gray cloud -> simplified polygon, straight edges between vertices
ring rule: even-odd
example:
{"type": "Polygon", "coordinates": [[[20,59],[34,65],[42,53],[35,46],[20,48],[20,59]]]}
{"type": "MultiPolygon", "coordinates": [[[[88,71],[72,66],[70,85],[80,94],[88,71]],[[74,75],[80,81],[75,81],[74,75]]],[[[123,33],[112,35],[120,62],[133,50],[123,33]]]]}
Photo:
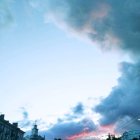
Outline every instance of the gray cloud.
{"type": "MultiPolygon", "coordinates": [[[[96,130],[97,128],[97,127],[94,123],[91,118],[85,117],[84,114],[85,109],[84,105],[80,102],[70,109],[69,113],[65,114],[64,115],[63,117],[59,118],[58,118],[57,122],[53,124],[47,125],[47,123],[41,120],[37,120],[37,125],[41,128],[42,123],[46,125],[46,127],[44,127],[44,130],[41,130],[39,132],[40,135],[45,135],[47,139],[52,140],[55,138],[61,138],[65,140],[69,137],[74,136],[72,135],[80,134],[84,132],[91,132],[96,130]],[[49,128],[47,129],[49,130],[45,130],[45,129],[49,128]]],[[[31,129],[33,124],[34,124],[34,121],[29,119],[29,114],[27,110],[23,107],[22,106],[21,110],[23,118],[23,119],[19,121],[20,128],[21,127],[31,129]]],[[[30,131],[27,131],[26,135],[30,135],[30,131]]]]}
{"type": "Polygon", "coordinates": [[[81,114],[81,116],[84,112],[84,105],[82,103],[78,103],[73,109],[73,113],[76,114],[81,114]]]}
{"type": "Polygon", "coordinates": [[[62,1],[54,0],[47,0],[48,4],[48,17],[52,17],[56,21],[62,23],[74,31],[87,36],[94,42],[98,42],[103,49],[119,48],[126,52],[129,52],[131,55],[136,56],[137,60],[134,64],[125,62],[121,64],[122,69],[121,70],[122,74],[118,81],[118,85],[114,87],[108,97],[101,101],[99,105],[95,107],[95,111],[102,115],[100,122],[101,125],[105,125],[117,123],[117,128],[118,130],[121,124],[122,128],[121,122],[127,122],[129,117],[129,121],[133,123],[126,128],[139,128],[137,119],[140,115],[140,111],[137,109],[140,107],[139,103],[140,99],[140,87],[139,89],[140,81],[140,62],[139,64],[140,44],[140,0],[119,0],[115,1],[109,0],[85,0],[87,1],[81,0],[60,0],[62,1]]]}
{"type": "MultiPolygon", "coordinates": [[[[101,47],[106,49],[116,48],[120,48],[124,51],[131,53],[134,57],[135,54],[139,58],[140,48],[140,4],[140,0],[119,0],[115,1],[109,0],[63,0],[46,0],[47,6],[46,5],[47,12],[46,17],[50,18],[50,17],[58,23],[63,24],[70,28],[74,31],[83,35],[85,35],[89,38],[94,42],[100,43],[101,47]]],[[[103,100],[99,105],[95,107],[95,111],[101,114],[102,116],[100,123],[102,125],[117,123],[117,129],[119,129],[122,121],[125,122],[129,118],[130,121],[133,120],[133,128],[137,128],[138,122],[133,119],[140,116],[140,111],[138,110],[139,106],[140,96],[140,87],[139,89],[140,81],[140,65],[139,61],[134,64],[124,62],[121,64],[122,68],[121,70],[122,74],[118,81],[118,85],[114,87],[108,97],[103,100]]],[[[75,114],[81,111],[81,114],[83,111],[82,106],[80,106],[75,108],[75,114]]],[[[68,117],[72,119],[72,116],[68,117]]]]}
{"type": "Polygon", "coordinates": [[[108,97],[103,100],[102,101],[100,104],[95,107],[95,111],[101,114],[102,116],[101,120],[100,121],[101,125],[106,125],[115,123],[123,120],[123,121],[127,120],[128,125],[131,121],[131,125],[130,126],[129,125],[126,127],[129,127],[131,126],[131,130],[133,128],[138,124],[138,119],[140,116],[140,110],[138,109],[140,106],[139,101],[140,103],[140,63],[136,63],[132,64],[133,63],[127,63],[125,62],[121,64],[121,70],[122,74],[120,78],[118,80],[118,85],[113,88],[112,91],[108,97]],[[132,125],[133,124],[137,124],[136,125],[132,125]],[[128,119],[129,118],[130,121],[128,119]]]}
{"type": "Polygon", "coordinates": [[[60,122],[67,121],[72,121],[76,119],[80,119],[84,117],[85,115],[85,106],[80,102],[78,103],[73,107],[72,107],[68,113],[64,114],[65,115],[61,118],[57,118],[59,119],[56,121],[60,122]]]}
{"type": "MultiPolygon", "coordinates": [[[[55,19],[55,21],[62,23],[76,32],[85,35],[90,38],[94,42],[99,42],[102,48],[112,48],[117,47],[134,55],[139,56],[140,50],[140,2],[139,0],[105,0],[44,0],[43,8],[46,9],[46,17],[51,17],[55,19]]],[[[121,77],[118,80],[118,85],[113,88],[109,96],[103,100],[99,105],[95,107],[96,112],[101,113],[102,117],[100,121],[101,125],[105,125],[115,123],[117,123],[119,129],[121,121],[129,121],[133,120],[136,128],[138,123],[134,119],[140,115],[139,107],[140,95],[140,87],[139,89],[140,81],[140,65],[139,61],[134,64],[124,62],[121,69],[122,73],[121,77]]],[[[72,119],[76,118],[77,114],[82,114],[84,110],[82,105],[79,105],[73,109],[73,115],[68,115],[67,119],[68,122],[60,121],[52,127],[49,131],[53,133],[54,132],[58,133],[62,133],[64,129],[72,128],[76,125],[78,129],[74,131],[79,133],[82,129],[83,121],[76,122],[72,120],[72,119]],[[72,121],[68,120],[70,117],[72,121]]],[[[8,23],[12,20],[12,15],[10,9],[9,0],[2,0],[0,3],[0,26],[6,25],[8,23]]],[[[39,8],[40,4],[38,0],[34,4],[34,0],[30,1],[30,5],[35,8],[39,8]]],[[[23,111],[23,117],[24,122],[28,122],[28,113],[23,111]]],[[[73,134],[72,129],[69,133],[73,134]]]]}
{"type": "Polygon", "coordinates": [[[92,120],[91,120],[87,118],[84,119],[80,121],[74,122],[76,121],[63,122],[65,121],[57,123],[52,126],[49,130],[43,132],[41,133],[46,135],[46,138],[51,139],[55,138],[53,137],[59,138],[66,139],[71,136],[82,133],[83,132],[86,130],[86,131],[91,132],[95,130],[96,128],[96,127],[92,120]]]}
{"type": "MultiPolygon", "coordinates": [[[[65,25],[70,28],[74,31],[84,35],[91,39],[94,42],[100,43],[101,48],[108,49],[117,47],[132,53],[137,54],[140,52],[140,46],[139,48],[140,40],[140,0],[119,0],[115,1],[109,0],[85,0],[87,1],[81,0],[42,0],[41,2],[38,0],[29,0],[25,1],[25,5],[29,8],[33,7],[34,10],[41,11],[40,14],[44,13],[46,11],[46,18],[52,18],[59,23],[65,25]]],[[[1,27],[11,22],[13,18],[12,15],[12,2],[17,3],[17,1],[9,0],[0,0],[0,25],[1,27]]]]}
{"type": "Polygon", "coordinates": [[[78,32],[82,33],[87,36],[93,41],[96,41],[101,43],[101,47],[106,48],[120,47],[121,48],[130,52],[135,53],[139,53],[140,51],[140,46],[139,48],[140,40],[140,10],[139,12],[140,6],[140,1],[138,0],[119,0],[115,1],[109,0],[85,0],[87,1],[81,0],[60,0],[62,1],[56,0],[47,0],[48,8],[47,6],[48,12],[48,16],[52,16],[55,20],[59,22],[60,21],[75,31],[78,32]]]}
{"type": "Polygon", "coordinates": [[[80,102],[81,103],[77,103],[77,105],[71,108],[70,112],[69,112],[63,116],[65,117],[61,119],[60,118],[57,120],[63,121],[63,119],[69,121],[73,121],[75,119],[83,118],[85,109],[84,105],[80,102]]]}
{"type": "Polygon", "coordinates": [[[87,132],[91,132],[96,130],[97,128],[97,127],[94,123],[90,118],[85,117],[85,106],[80,102],[75,105],[77,106],[72,107],[70,111],[61,118],[58,119],[57,123],[56,123],[49,128],[49,130],[42,133],[44,134],[50,139],[52,139],[52,137],[59,137],[65,139],[67,139],[67,137],[70,137],[74,135],[79,134],[85,131],[87,132]]]}

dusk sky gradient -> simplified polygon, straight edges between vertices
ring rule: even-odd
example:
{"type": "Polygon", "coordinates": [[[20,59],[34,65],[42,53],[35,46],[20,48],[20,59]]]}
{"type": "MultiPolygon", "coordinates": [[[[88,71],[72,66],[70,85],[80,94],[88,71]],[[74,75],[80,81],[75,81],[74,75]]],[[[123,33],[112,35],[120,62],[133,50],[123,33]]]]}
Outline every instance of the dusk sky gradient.
{"type": "Polygon", "coordinates": [[[57,0],[0,0],[0,90],[0,112],[5,114],[6,119],[12,122],[17,121],[23,130],[29,130],[32,126],[35,120],[37,120],[41,133],[46,135],[50,140],[55,137],[61,137],[66,139],[75,140],[86,138],[100,137],[111,132],[120,134],[126,130],[135,129],[140,129],[140,123],[138,120],[140,117],[140,65],[140,10],[140,1],[138,0],[57,0]]]}

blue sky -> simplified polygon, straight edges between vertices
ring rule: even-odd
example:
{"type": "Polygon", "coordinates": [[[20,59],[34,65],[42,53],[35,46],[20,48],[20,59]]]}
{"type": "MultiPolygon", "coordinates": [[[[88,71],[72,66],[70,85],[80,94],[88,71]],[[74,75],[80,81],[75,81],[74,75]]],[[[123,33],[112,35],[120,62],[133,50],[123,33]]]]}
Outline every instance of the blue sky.
{"type": "MultiPolygon", "coordinates": [[[[116,128],[120,125],[119,117],[121,121],[132,120],[140,115],[136,109],[133,113],[128,111],[122,103],[119,109],[113,108],[120,103],[120,96],[126,97],[126,102],[130,102],[131,96],[138,104],[139,96],[138,88],[139,80],[135,82],[139,73],[131,80],[133,73],[137,73],[137,69],[139,69],[139,33],[140,33],[137,22],[140,23],[135,16],[133,24],[131,15],[139,16],[138,8],[140,3],[136,0],[131,7],[131,2],[127,0],[120,7],[120,0],[116,3],[109,0],[106,2],[101,1],[97,2],[97,0],[84,2],[80,0],[70,2],[66,0],[59,1],[55,0],[44,0],[41,2],[37,0],[23,0],[19,1],[15,0],[2,0],[0,3],[1,10],[0,11],[0,66],[0,93],[1,97],[0,102],[0,112],[5,114],[7,119],[11,121],[19,121],[22,127],[22,121],[29,121],[40,120],[46,123],[43,129],[62,135],[57,130],[57,128],[62,128],[62,133],[67,127],[73,126],[76,133],[82,133],[84,128],[82,124],[86,122],[89,132],[95,131],[96,125],[106,125],[115,124],[116,128]],[[79,114],[73,110],[78,107],[79,102],[83,108],[83,112],[79,114]],[[131,87],[133,81],[134,88],[129,89],[130,93],[126,96],[126,92],[129,88],[124,88],[126,84],[131,87]],[[122,11],[122,17],[117,18],[119,15],[118,11],[122,11]],[[93,122],[93,126],[89,127],[88,121],[93,122]],[[79,120],[81,125],[75,125],[79,120]],[[117,114],[119,118],[112,117],[117,114]],[[107,115],[106,110],[111,110],[107,115]],[[130,13],[124,12],[129,9],[130,13]],[[130,66],[131,72],[127,71],[130,66]],[[111,106],[115,101],[116,105],[111,106]],[[26,111],[27,116],[23,115],[26,111]],[[107,117],[111,118],[109,122],[107,117]],[[118,52],[118,47],[121,51],[118,52]],[[114,115],[111,114],[114,110],[114,115]],[[112,16],[116,18],[111,19],[112,16]],[[134,113],[138,116],[133,115],[134,113]],[[114,5],[116,5],[113,10],[114,5]],[[127,61],[122,63],[122,61],[127,61]]],[[[133,110],[138,105],[133,105],[129,107],[133,110]]],[[[67,136],[76,135],[73,131],[67,136]]],[[[25,130],[29,128],[24,127],[25,130]]]]}
{"type": "MultiPolygon", "coordinates": [[[[102,96],[107,95],[110,89],[114,84],[118,75],[117,65],[120,60],[119,55],[106,54],[98,49],[92,44],[75,37],[60,29],[51,23],[45,24],[43,22],[33,26],[31,30],[26,30],[27,26],[23,26],[23,28],[15,27],[11,27],[7,32],[7,29],[3,29],[3,34],[1,44],[1,67],[2,65],[1,74],[1,93],[5,93],[2,97],[13,99],[11,102],[11,107],[12,105],[14,110],[25,105],[33,107],[34,112],[36,112],[36,108],[38,105],[39,109],[43,107],[54,110],[53,104],[57,103],[61,107],[66,111],[69,106],[71,106],[79,101],[83,101],[88,99],[90,97],[102,96]],[[41,100],[36,107],[36,102],[40,99],[41,100]],[[110,60],[113,56],[113,60],[109,61],[103,61],[106,60],[110,60]],[[109,78],[108,82],[106,84],[106,78],[109,78]],[[50,108],[50,103],[51,105],[53,109],[50,108]],[[44,103],[41,101],[44,100],[44,103]],[[66,107],[62,107],[65,105],[66,107]]],[[[46,114],[58,114],[52,111],[50,112],[42,110],[36,117],[40,117],[40,113],[46,114]]]]}

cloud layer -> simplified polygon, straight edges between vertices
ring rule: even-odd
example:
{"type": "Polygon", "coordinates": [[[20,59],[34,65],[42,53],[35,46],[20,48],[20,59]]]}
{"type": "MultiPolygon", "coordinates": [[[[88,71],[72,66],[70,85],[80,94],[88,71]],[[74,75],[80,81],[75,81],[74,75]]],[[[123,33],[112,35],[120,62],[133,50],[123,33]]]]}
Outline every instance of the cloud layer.
{"type": "Polygon", "coordinates": [[[48,3],[47,9],[48,9],[47,13],[48,18],[50,16],[57,21],[64,24],[69,27],[75,31],[85,35],[90,38],[93,42],[99,42],[103,48],[107,48],[118,47],[131,52],[135,53],[139,53],[140,51],[140,46],[139,48],[140,40],[140,10],[139,12],[140,5],[140,1],[138,0],[123,0],[125,1],[119,0],[115,1],[109,0],[85,0],[87,1],[81,0],[60,0],[62,1],[56,0],[47,0],[47,5],[48,3]]]}
{"type": "MultiPolygon", "coordinates": [[[[81,0],[42,0],[41,2],[38,0],[29,0],[25,3],[31,6],[33,9],[38,11],[42,11],[40,14],[44,13],[47,20],[53,19],[55,21],[60,25],[64,25],[76,32],[89,38],[94,42],[98,42],[101,48],[106,49],[116,48],[120,48],[129,52],[133,54],[140,54],[140,48],[139,46],[140,42],[140,10],[139,12],[140,5],[140,0],[119,0],[115,1],[109,0],[85,0],[87,1],[81,0]]],[[[13,19],[11,10],[13,5],[19,2],[16,0],[2,0],[0,3],[0,27],[8,23],[13,19]]]]}
{"type": "Polygon", "coordinates": [[[85,131],[90,132],[94,131],[96,128],[96,127],[92,120],[88,119],[83,119],[83,120],[75,122],[76,121],[63,122],[59,122],[52,126],[49,130],[45,132],[46,137],[49,139],[51,139],[55,137],[58,138],[67,139],[72,136],[78,134],[79,134],[85,131]]]}
{"type": "Polygon", "coordinates": [[[60,0],[62,1],[54,0],[47,0],[48,4],[48,17],[52,17],[56,21],[61,24],[61,23],[68,27],[74,31],[81,34],[86,36],[94,42],[98,42],[103,49],[119,48],[125,52],[128,52],[136,58],[136,62],[132,64],[132,63],[123,62],[121,65],[121,70],[122,74],[118,81],[118,85],[114,87],[108,97],[103,100],[99,105],[95,107],[95,111],[102,115],[100,122],[101,125],[105,125],[117,123],[117,127],[120,127],[120,123],[121,121],[125,122],[129,118],[130,123],[132,120],[134,125],[133,128],[139,128],[137,119],[140,115],[140,111],[138,110],[139,106],[140,96],[140,78],[139,80],[140,74],[140,65],[139,61],[140,47],[140,0],[119,0],[115,1],[109,0],[85,0],[87,1],[81,0],[60,0]]]}
{"type": "MultiPolygon", "coordinates": [[[[42,8],[46,15],[47,20],[50,19],[71,29],[75,32],[85,36],[89,38],[92,42],[98,42],[103,49],[120,48],[124,51],[131,53],[131,55],[136,56],[136,62],[132,64],[124,62],[121,65],[121,69],[122,75],[118,80],[118,84],[112,90],[108,97],[103,100],[99,105],[95,107],[95,111],[102,115],[102,117],[100,120],[100,124],[103,125],[116,124],[117,128],[118,129],[125,126],[127,121],[132,122],[135,126],[127,126],[127,128],[139,128],[137,120],[140,115],[139,105],[140,97],[140,60],[139,62],[140,47],[140,0],[104,0],[43,0],[43,7],[38,0],[29,0],[29,5],[35,8],[42,8]],[[122,127],[121,122],[123,122],[123,126],[122,127]]],[[[72,115],[67,115],[50,128],[47,133],[51,136],[59,136],[64,137],[73,135],[77,133],[81,133],[86,127],[89,131],[93,131],[96,127],[91,120],[86,118],[82,118],[84,114],[84,108],[82,104],[78,104],[74,109],[73,107],[72,115]],[[77,121],[75,119],[79,118],[79,116],[83,119],[77,121]]],[[[0,27],[10,22],[12,18],[12,15],[9,8],[10,0],[2,0],[0,3],[0,27]]],[[[23,112],[24,122],[28,121],[28,114],[25,112],[23,112]]]]}
{"type": "Polygon", "coordinates": [[[113,124],[120,121],[121,123],[123,119],[123,121],[122,125],[125,127],[125,128],[130,127],[131,127],[131,129],[135,128],[135,125],[132,126],[132,124],[139,124],[138,119],[140,116],[140,110],[138,109],[140,106],[139,101],[140,103],[140,63],[135,63],[135,64],[123,62],[122,64],[121,62],[121,70],[122,74],[120,78],[118,80],[118,85],[114,87],[113,87],[112,91],[109,96],[102,101],[99,105],[95,107],[95,111],[101,114],[102,116],[101,120],[100,121],[101,125],[106,125],[113,124]],[[127,122],[124,121],[127,120],[127,122]],[[123,125],[128,125],[126,126],[123,125]]]}
{"type": "Polygon", "coordinates": [[[84,105],[82,103],[78,103],[75,107],[73,107],[69,113],[64,115],[64,117],[63,117],[59,119],[58,119],[57,123],[55,123],[51,128],[50,126],[49,130],[45,133],[46,137],[50,138],[50,139],[54,137],[66,139],[75,135],[80,134],[86,131],[88,133],[92,132],[92,131],[96,130],[97,127],[91,119],[92,118],[85,117],[84,113],[85,109],[84,105]]]}
{"type": "Polygon", "coordinates": [[[48,16],[50,16],[54,19],[59,23],[63,23],[66,26],[70,28],[74,31],[90,38],[94,42],[98,42],[103,49],[119,48],[124,51],[129,53],[137,58],[135,64],[124,62],[121,65],[121,70],[122,74],[118,81],[118,85],[114,87],[108,97],[103,100],[99,105],[95,107],[95,111],[102,115],[100,122],[101,125],[105,125],[116,124],[118,131],[120,128],[126,129],[125,122],[129,120],[129,126],[127,122],[127,128],[139,128],[137,119],[140,115],[140,111],[138,110],[139,106],[140,96],[140,78],[139,80],[140,74],[140,65],[139,61],[140,47],[140,0],[123,0],[125,1],[119,0],[115,1],[109,0],[85,0],[87,1],[79,0],[62,0],[61,2],[57,0],[48,0],[48,16]]]}
{"type": "MultiPolygon", "coordinates": [[[[61,138],[64,140],[69,139],[74,140],[70,137],[77,137],[81,136],[82,133],[86,133],[87,134],[96,130],[97,128],[97,127],[94,123],[91,118],[85,117],[84,113],[85,109],[84,105],[82,103],[78,103],[77,105],[72,108],[71,108],[70,112],[66,114],[62,117],[58,119],[56,123],[52,124],[51,123],[48,127],[46,123],[46,128],[44,130],[40,130],[39,133],[39,134],[43,136],[45,135],[47,139],[53,140],[55,138],[61,138]],[[80,136],[77,136],[78,135],[80,136]]],[[[34,123],[35,122],[29,119],[29,115],[26,109],[25,108],[21,108],[22,113],[23,117],[23,120],[19,121],[20,127],[27,128],[31,130],[32,126],[34,123]]],[[[37,120],[37,125],[41,126],[43,122],[43,125],[45,125],[45,122],[41,121],[43,120],[37,120]]],[[[28,131],[26,135],[30,135],[30,131],[28,131]]]]}

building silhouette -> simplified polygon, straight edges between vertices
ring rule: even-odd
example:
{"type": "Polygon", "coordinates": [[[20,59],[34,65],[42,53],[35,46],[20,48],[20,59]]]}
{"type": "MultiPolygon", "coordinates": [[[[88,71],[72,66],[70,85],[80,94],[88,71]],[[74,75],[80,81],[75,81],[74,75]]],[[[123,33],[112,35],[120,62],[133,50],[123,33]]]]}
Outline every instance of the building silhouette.
{"type": "Polygon", "coordinates": [[[10,122],[4,119],[4,114],[1,114],[0,117],[0,140],[23,140],[24,131],[23,131],[19,128],[18,127],[18,123],[12,123],[14,124],[8,123],[10,122]]]}
{"type": "Polygon", "coordinates": [[[45,140],[45,136],[43,137],[39,135],[38,134],[38,129],[36,124],[35,124],[32,129],[31,131],[31,135],[29,136],[27,136],[23,139],[28,140],[45,140]]]}

